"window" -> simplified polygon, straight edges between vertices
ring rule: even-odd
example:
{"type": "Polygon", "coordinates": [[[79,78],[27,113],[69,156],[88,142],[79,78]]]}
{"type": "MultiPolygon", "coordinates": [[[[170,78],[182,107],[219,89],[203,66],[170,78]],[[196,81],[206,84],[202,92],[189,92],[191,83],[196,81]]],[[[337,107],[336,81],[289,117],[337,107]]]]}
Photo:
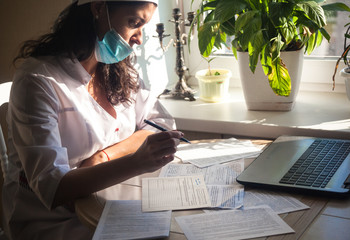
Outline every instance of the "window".
{"type": "MultiPolygon", "coordinates": [[[[301,90],[320,91],[332,92],[332,78],[336,61],[343,50],[343,44],[345,29],[344,25],[349,21],[349,13],[345,12],[339,12],[332,16],[328,16],[326,29],[331,36],[331,39],[329,43],[325,39],[319,47],[315,49],[311,55],[305,55],[304,62],[301,90]]],[[[229,68],[233,71],[233,86],[240,86],[240,83],[237,64],[230,49],[224,48],[223,49],[216,51],[216,58],[211,64],[222,67],[229,68]]],[[[185,51],[186,59],[186,63],[190,69],[191,76],[193,76],[196,71],[206,67],[205,63],[197,50],[197,37],[195,33],[191,45],[191,52],[185,51]]],[[[345,92],[344,80],[337,73],[336,78],[336,92],[345,92]]],[[[184,11],[186,12],[191,11],[191,1],[184,1],[184,11]]],[[[338,2],[342,2],[348,4],[349,0],[328,0],[327,3],[338,2]]],[[[193,10],[199,5],[199,1],[195,0],[193,4],[193,10]]],[[[339,72],[344,66],[342,61],[337,71],[339,72]]],[[[228,40],[228,46],[230,46],[230,40],[228,40]]]]}

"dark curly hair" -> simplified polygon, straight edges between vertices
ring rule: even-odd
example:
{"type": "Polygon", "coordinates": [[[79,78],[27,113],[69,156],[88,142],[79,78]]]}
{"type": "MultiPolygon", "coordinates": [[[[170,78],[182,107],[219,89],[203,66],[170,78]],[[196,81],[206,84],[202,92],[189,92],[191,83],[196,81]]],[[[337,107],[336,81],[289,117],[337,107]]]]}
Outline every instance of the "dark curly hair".
{"type": "MultiPolygon", "coordinates": [[[[63,56],[71,58],[72,60],[77,59],[81,61],[88,59],[93,54],[95,46],[97,35],[95,28],[94,18],[90,9],[90,4],[86,4],[79,6],[75,2],[61,12],[53,27],[51,32],[42,36],[35,40],[29,40],[23,43],[17,56],[14,60],[14,65],[20,59],[31,57],[50,56],[63,56]]],[[[109,102],[113,105],[126,102],[130,103],[134,100],[131,97],[131,93],[137,91],[139,87],[138,82],[138,73],[133,65],[135,58],[135,54],[133,54],[122,61],[115,64],[108,64],[98,63],[97,69],[103,74],[99,84],[105,91],[109,102]]],[[[123,4],[143,4],[134,2],[107,3],[112,9],[123,4]]]]}

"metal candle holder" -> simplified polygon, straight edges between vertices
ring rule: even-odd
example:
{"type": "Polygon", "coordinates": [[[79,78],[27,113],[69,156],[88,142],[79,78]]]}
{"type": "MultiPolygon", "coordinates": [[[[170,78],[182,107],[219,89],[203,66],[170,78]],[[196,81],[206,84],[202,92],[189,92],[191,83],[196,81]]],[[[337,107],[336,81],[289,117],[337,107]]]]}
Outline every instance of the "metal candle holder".
{"type": "MultiPolygon", "coordinates": [[[[180,24],[184,22],[180,18],[182,15],[179,8],[173,8],[173,20],[168,20],[175,24],[175,34],[176,38],[171,40],[168,46],[164,47],[163,42],[163,38],[170,36],[170,34],[164,34],[164,24],[159,22],[156,26],[156,31],[158,34],[157,38],[158,36],[162,50],[165,52],[170,44],[174,41],[174,45],[176,48],[176,73],[178,76],[178,81],[173,90],[165,90],[161,95],[167,94],[171,94],[174,98],[181,99],[185,99],[191,101],[195,101],[194,95],[195,91],[188,86],[185,77],[185,72],[189,69],[185,65],[184,60],[183,49],[183,45],[185,45],[187,36],[186,34],[181,34],[180,24]]],[[[185,26],[191,26],[194,19],[194,12],[188,12],[188,23],[185,24],[185,26]]]]}

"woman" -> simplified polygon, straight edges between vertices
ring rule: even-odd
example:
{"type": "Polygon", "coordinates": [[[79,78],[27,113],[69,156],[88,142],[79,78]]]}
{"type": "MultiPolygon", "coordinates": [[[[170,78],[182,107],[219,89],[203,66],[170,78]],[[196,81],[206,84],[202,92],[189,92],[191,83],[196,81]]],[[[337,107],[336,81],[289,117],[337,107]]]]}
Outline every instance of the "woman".
{"type": "Polygon", "coordinates": [[[157,5],[155,0],[111,0],[107,1],[79,0],[74,2],[61,14],[54,27],[53,32],[35,41],[29,41],[24,44],[17,59],[24,59],[24,63],[17,71],[14,77],[11,93],[8,116],[9,128],[9,154],[10,164],[8,176],[4,185],[3,201],[8,235],[13,239],[91,239],[93,232],[80,223],[71,207],[75,199],[86,196],[140,174],[156,170],[173,160],[177,145],[183,134],[177,131],[155,133],[153,127],[146,125],[143,120],[148,119],[170,129],[176,128],[173,119],[154,97],[145,89],[132,65],[130,54],[133,44],[142,44],[142,28],[151,18],[157,5]]]}

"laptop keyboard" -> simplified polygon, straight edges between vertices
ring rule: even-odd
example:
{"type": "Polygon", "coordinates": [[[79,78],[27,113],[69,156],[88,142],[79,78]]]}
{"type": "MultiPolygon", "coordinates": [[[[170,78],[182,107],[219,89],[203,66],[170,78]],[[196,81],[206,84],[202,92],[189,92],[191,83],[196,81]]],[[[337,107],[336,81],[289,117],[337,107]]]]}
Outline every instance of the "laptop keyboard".
{"type": "Polygon", "coordinates": [[[286,184],[307,186],[320,188],[324,188],[328,183],[339,167],[350,152],[350,143],[334,140],[315,140],[299,159],[298,159],[285,175],[284,175],[280,181],[280,183],[286,184]]]}

